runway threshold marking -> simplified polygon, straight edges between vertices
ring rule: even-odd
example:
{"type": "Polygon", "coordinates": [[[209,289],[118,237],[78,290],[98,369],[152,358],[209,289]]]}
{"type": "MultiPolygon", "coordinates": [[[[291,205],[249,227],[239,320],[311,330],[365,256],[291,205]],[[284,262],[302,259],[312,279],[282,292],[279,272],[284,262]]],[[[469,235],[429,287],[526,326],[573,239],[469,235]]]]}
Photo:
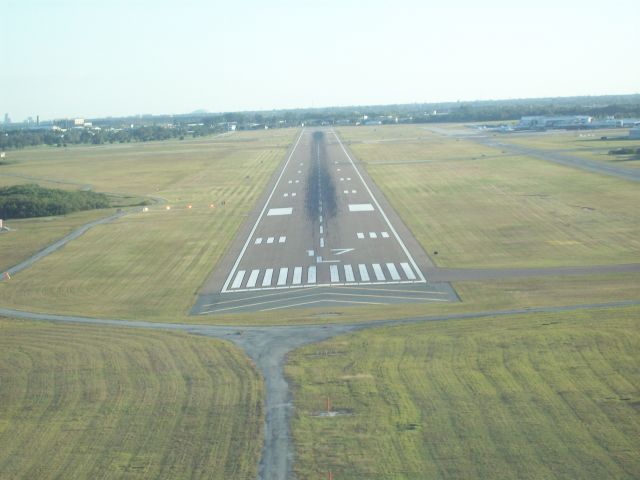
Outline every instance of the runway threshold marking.
{"type": "Polygon", "coordinates": [[[262,286],[263,287],[267,287],[271,285],[272,277],[273,273],[273,269],[270,268],[265,271],[265,275],[263,279],[262,286]]]}
{"type": "Polygon", "coordinates": [[[310,284],[315,284],[316,282],[316,267],[311,265],[308,269],[307,276],[307,283],[310,284]]]}
{"type": "Polygon", "coordinates": [[[412,266],[417,273],[421,282],[426,284],[426,279],[417,265],[411,254],[395,229],[368,185],[365,181],[362,175],[350,156],[341,140],[334,130],[332,132],[345,155],[348,159],[352,167],[358,176],[377,208],[389,227],[389,228],[399,243],[403,251],[408,258],[412,266]]]}
{"type": "Polygon", "coordinates": [[[415,280],[416,278],[408,263],[404,262],[403,261],[400,265],[408,279],[411,280],[415,280]]]}
{"type": "Polygon", "coordinates": [[[274,185],[274,186],[249,234],[245,243],[232,268],[225,282],[221,291],[223,293],[228,292],[227,288],[236,271],[249,244],[254,235],[259,223],[263,217],[266,210],[277,189],[284,174],[296,150],[305,131],[305,129],[303,128],[281,171],[274,185]]]}
{"type": "Polygon", "coordinates": [[[392,280],[400,280],[401,278],[398,272],[394,263],[386,263],[387,269],[388,269],[391,276],[392,280]]]}
{"type": "Polygon", "coordinates": [[[349,282],[354,282],[355,280],[354,274],[351,265],[344,265],[345,277],[346,281],[349,282]]]}
{"type": "Polygon", "coordinates": [[[232,288],[240,288],[243,279],[245,274],[245,270],[241,270],[239,271],[238,271],[234,281],[233,280],[232,288]]]}
{"type": "Polygon", "coordinates": [[[277,281],[277,285],[279,286],[283,286],[287,284],[288,269],[287,267],[284,267],[280,268],[278,277],[277,281]]]}
{"type": "Polygon", "coordinates": [[[359,264],[358,266],[361,279],[366,282],[368,282],[370,279],[367,269],[365,264],[359,264]]]}
{"type": "Polygon", "coordinates": [[[255,287],[260,270],[259,269],[255,269],[251,271],[247,284],[247,287],[251,288],[255,287]]]}
{"type": "Polygon", "coordinates": [[[379,281],[383,281],[385,280],[385,276],[380,265],[381,264],[373,263],[372,266],[377,280],[379,281]]]}

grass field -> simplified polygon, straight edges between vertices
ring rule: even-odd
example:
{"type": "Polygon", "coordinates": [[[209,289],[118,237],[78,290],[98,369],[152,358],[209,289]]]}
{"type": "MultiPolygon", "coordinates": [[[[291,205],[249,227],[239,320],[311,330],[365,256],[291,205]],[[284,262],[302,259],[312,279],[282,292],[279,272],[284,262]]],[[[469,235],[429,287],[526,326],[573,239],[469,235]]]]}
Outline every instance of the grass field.
{"type": "Polygon", "coordinates": [[[256,478],[262,435],[262,383],[256,371],[240,351],[225,342],[182,334],[86,326],[65,326],[0,318],[0,478],[64,479],[189,478],[256,478]]]}
{"type": "Polygon", "coordinates": [[[631,206],[640,204],[640,190],[632,182],[596,175],[533,159],[503,154],[498,150],[491,151],[468,140],[426,133],[418,139],[411,135],[405,140],[400,140],[400,133],[406,128],[412,132],[416,127],[340,128],[341,135],[351,143],[351,149],[360,160],[427,252],[439,251],[432,259],[441,267],[540,267],[638,262],[640,258],[640,210],[631,206]],[[372,136],[396,140],[376,143],[368,142],[372,136]],[[358,138],[363,138],[368,143],[355,143],[358,138]]]}
{"type": "Polygon", "coordinates": [[[371,330],[304,347],[289,355],[287,374],[295,387],[294,398],[296,409],[292,432],[296,441],[296,473],[299,478],[326,478],[330,469],[335,479],[489,478],[494,479],[606,478],[629,479],[640,477],[640,415],[640,388],[638,369],[640,346],[639,307],[554,314],[443,322],[371,330]],[[329,397],[332,409],[345,415],[321,417],[329,397]]]}
{"type": "Polygon", "coordinates": [[[49,158],[43,149],[16,152],[23,156],[17,164],[9,166],[26,174],[38,172],[41,177],[58,178],[73,172],[75,182],[91,184],[95,190],[164,197],[172,209],[167,211],[163,205],[151,206],[149,212],[133,214],[107,225],[97,227],[9,281],[0,283],[0,303],[5,306],[92,315],[133,318],[173,318],[187,314],[202,283],[226,249],[284,156],[295,135],[294,129],[281,131],[240,133],[227,137],[146,144],[70,149],[67,156],[57,150],[50,150],[60,158],[49,158]]]}

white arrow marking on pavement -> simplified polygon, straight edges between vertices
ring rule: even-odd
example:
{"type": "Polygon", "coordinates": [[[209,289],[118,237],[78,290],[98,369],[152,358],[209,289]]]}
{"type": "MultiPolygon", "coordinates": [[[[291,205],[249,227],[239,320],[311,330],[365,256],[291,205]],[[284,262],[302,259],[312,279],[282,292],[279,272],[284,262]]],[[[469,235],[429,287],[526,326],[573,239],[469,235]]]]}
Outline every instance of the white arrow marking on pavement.
{"type": "Polygon", "coordinates": [[[345,253],[347,253],[354,250],[354,248],[344,248],[340,249],[331,249],[331,252],[335,254],[336,255],[341,255],[345,253]]]}

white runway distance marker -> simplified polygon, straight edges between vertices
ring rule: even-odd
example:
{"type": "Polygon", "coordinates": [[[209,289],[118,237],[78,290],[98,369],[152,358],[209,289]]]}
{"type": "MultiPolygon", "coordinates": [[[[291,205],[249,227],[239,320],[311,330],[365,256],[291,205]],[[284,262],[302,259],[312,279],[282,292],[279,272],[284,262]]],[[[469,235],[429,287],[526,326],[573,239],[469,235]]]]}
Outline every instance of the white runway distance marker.
{"type": "Polygon", "coordinates": [[[286,242],[286,236],[280,236],[279,239],[279,243],[281,243],[281,244],[286,242]]]}
{"type": "Polygon", "coordinates": [[[360,239],[364,239],[365,237],[363,232],[357,232],[357,238],[360,239]]]}
{"type": "Polygon", "coordinates": [[[258,237],[257,239],[256,237],[255,244],[257,245],[262,243],[263,239],[262,237],[258,237]]]}
{"type": "Polygon", "coordinates": [[[268,213],[267,211],[267,216],[276,216],[291,215],[293,211],[293,207],[288,207],[284,208],[275,208],[269,209],[268,213]]]}
{"type": "Polygon", "coordinates": [[[374,208],[372,204],[368,203],[366,204],[349,204],[348,207],[350,212],[363,212],[374,211],[374,208]]]}

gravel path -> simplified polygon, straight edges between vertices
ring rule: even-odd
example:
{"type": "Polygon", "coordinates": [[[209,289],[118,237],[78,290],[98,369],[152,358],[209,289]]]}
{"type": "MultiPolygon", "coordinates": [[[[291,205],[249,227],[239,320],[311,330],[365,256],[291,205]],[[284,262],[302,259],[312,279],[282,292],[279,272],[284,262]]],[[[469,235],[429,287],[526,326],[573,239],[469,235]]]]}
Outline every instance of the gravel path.
{"type": "Polygon", "coordinates": [[[384,320],[353,324],[339,324],[299,326],[245,327],[197,325],[189,324],[171,324],[46,314],[0,308],[0,316],[31,320],[41,320],[46,321],[179,331],[218,338],[232,342],[244,350],[262,373],[265,381],[265,405],[266,417],[264,445],[260,462],[258,479],[263,480],[285,480],[291,478],[295,452],[290,433],[290,424],[293,408],[291,391],[284,375],[284,368],[287,354],[294,349],[309,343],[321,341],[335,336],[369,328],[435,321],[469,319],[521,314],[554,313],[588,309],[640,305],[640,301],[625,301],[612,303],[486,311],[471,313],[415,317],[392,321],[384,320]]]}

